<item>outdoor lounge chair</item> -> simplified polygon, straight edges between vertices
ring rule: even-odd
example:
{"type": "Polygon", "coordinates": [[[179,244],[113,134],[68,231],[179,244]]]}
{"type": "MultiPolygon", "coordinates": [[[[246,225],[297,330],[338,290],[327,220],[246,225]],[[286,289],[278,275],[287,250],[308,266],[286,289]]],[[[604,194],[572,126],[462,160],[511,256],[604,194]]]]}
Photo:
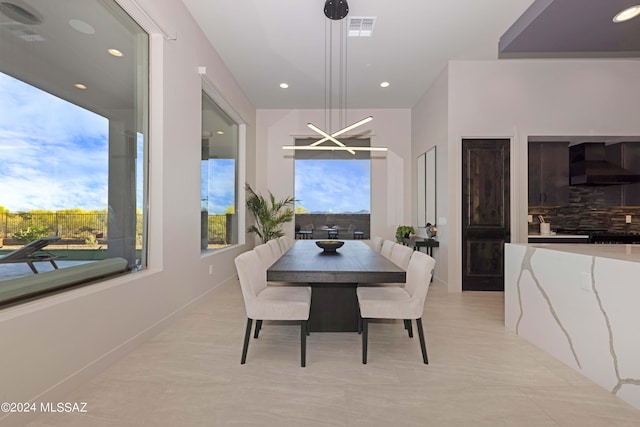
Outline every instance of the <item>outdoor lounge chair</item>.
{"type": "Polygon", "coordinates": [[[35,274],[39,273],[35,267],[34,263],[49,261],[56,270],[58,267],[54,260],[57,256],[48,252],[41,250],[50,244],[61,239],[56,236],[53,237],[48,237],[35,240],[12,252],[3,257],[0,258],[0,264],[5,263],[19,263],[24,262],[28,264],[31,269],[35,274]]]}

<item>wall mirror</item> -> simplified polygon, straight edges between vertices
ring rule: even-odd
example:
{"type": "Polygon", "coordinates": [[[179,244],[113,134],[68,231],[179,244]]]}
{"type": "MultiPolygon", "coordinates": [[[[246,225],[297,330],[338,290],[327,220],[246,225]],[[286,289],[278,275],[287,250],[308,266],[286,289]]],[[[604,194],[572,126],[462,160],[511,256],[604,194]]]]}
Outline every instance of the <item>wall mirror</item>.
{"type": "Polygon", "coordinates": [[[418,156],[416,165],[417,177],[417,223],[418,227],[423,228],[429,223],[435,226],[436,222],[436,148],[435,146],[418,156]]]}
{"type": "Polygon", "coordinates": [[[426,152],[425,165],[425,190],[426,198],[425,216],[426,220],[424,224],[429,223],[436,226],[436,146],[434,146],[426,152]]]}
{"type": "Polygon", "coordinates": [[[417,175],[417,226],[421,228],[425,227],[426,221],[426,153],[422,153],[417,159],[416,167],[417,175]]]}

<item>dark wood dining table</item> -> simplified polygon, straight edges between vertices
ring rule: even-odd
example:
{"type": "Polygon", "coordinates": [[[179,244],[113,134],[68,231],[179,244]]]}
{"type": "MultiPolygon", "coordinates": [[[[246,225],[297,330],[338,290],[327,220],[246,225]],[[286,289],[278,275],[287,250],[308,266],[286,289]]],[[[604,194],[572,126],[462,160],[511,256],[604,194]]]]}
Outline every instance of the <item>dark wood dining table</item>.
{"type": "Polygon", "coordinates": [[[363,241],[349,240],[344,241],[344,245],[333,253],[326,253],[315,244],[316,240],[299,240],[267,270],[267,281],[290,282],[312,287],[312,298],[309,322],[309,327],[312,332],[357,332],[358,316],[358,305],[355,287],[369,283],[404,283],[406,279],[406,271],[375,251],[363,241]]]}

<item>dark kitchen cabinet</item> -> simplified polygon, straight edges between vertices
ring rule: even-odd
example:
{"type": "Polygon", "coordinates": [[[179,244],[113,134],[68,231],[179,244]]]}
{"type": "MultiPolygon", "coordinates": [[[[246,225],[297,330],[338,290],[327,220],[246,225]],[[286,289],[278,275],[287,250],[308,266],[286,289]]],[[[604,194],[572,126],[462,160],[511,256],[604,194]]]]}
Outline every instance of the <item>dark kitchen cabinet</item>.
{"type": "Polygon", "coordinates": [[[568,205],[569,195],[569,142],[528,142],[528,206],[563,206],[568,205]]]}
{"type": "MultiPolygon", "coordinates": [[[[607,146],[607,156],[608,160],[612,161],[626,169],[640,173],[640,142],[623,142],[607,146]]],[[[621,206],[640,206],[640,183],[632,183],[619,186],[621,193],[621,206]]]]}

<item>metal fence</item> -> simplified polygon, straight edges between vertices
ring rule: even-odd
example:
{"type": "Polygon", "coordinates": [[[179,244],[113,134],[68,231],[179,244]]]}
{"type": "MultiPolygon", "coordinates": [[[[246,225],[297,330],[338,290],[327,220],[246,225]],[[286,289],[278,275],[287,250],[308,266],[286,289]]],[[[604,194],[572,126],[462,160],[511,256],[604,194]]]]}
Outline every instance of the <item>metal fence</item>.
{"type": "Polygon", "coordinates": [[[66,239],[85,239],[91,236],[102,238],[107,238],[107,214],[98,214],[94,213],[84,214],[50,213],[0,213],[0,237],[7,238],[16,238],[16,236],[22,235],[31,228],[36,232],[46,233],[48,235],[56,235],[66,239]]]}
{"type": "Polygon", "coordinates": [[[207,233],[208,239],[208,243],[223,244],[227,244],[231,243],[231,238],[230,234],[231,230],[231,226],[230,222],[233,215],[227,214],[220,215],[208,215],[208,228],[207,233]]]}
{"type": "MultiPolygon", "coordinates": [[[[40,232],[44,234],[40,237],[55,235],[64,240],[78,240],[83,241],[89,238],[108,239],[108,215],[104,213],[71,214],[65,213],[0,213],[0,238],[21,240],[16,237],[24,235],[31,228],[33,232],[40,232]]],[[[230,243],[230,228],[231,215],[208,215],[208,238],[210,243],[230,243]]],[[[137,234],[142,234],[142,215],[137,215],[137,234]]]]}

